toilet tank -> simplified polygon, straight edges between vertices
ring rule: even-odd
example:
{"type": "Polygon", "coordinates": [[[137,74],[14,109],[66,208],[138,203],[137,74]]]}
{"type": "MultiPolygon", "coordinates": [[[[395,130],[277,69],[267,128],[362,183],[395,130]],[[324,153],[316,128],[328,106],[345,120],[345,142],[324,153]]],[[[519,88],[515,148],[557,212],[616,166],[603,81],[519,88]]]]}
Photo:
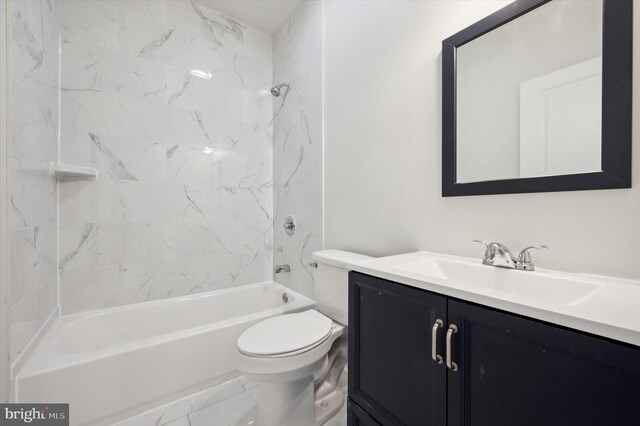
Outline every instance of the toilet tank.
{"type": "Polygon", "coordinates": [[[317,306],[317,310],[332,319],[344,325],[348,325],[348,282],[349,264],[370,259],[370,256],[349,252],[337,250],[325,250],[313,252],[313,258],[318,264],[314,282],[314,296],[317,306]]]}

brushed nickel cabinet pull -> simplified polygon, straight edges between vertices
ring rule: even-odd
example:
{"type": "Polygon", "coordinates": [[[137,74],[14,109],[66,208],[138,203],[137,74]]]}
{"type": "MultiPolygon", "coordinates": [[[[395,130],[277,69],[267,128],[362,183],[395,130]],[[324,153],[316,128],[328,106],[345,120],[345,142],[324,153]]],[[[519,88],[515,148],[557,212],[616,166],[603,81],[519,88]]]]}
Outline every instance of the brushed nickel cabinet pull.
{"type": "Polygon", "coordinates": [[[447,332],[446,339],[446,366],[453,371],[458,371],[458,365],[451,360],[452,356],[452,350],[451,343],[452,335],[458,333],[458,327],[454,324],[450,324],[447,332]]]}
{"type": "Polygon", "coordinates": [[[437,335],[438,329],[444,327],[444,323],[441,319],[437,319],[433,325],[432,330],[432,344],[431,353],[432,359],[438,364],[443,364],[443,359],[441,355],[437,354],[437,335]]]}

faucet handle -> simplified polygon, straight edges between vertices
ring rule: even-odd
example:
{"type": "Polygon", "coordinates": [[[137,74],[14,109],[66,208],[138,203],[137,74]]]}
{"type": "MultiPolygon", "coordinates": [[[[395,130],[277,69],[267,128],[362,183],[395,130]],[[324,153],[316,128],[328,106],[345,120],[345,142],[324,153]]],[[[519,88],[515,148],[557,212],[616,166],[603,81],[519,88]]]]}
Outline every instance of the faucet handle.
{"type": "Polygon", "coordinates": [[[530,246],[523,249],[519,254],[517,258],[517,260],[522,261],[529,261],[531,260],[530,253],[528,253],[532,250],[547,250],[549,246],[543,245],[537,245],[535,246],[530,246]]]}
{"type": "Polygon", "coordinates": [[[484,241],[475,239],[471,242],[479,243],[483,244],[485,247],[485,252],[482,261],[483,264],[488,265],[492,265],[493,263],[493,257],[495,252],[495,248],[493,247],[492,243],[488,243],[484,241]]]}
{"type": "Polygon", "coordinates": [[[532,271],[534,270],[534,266],[531,259],[530,250],[547,250],[549,246],[543,245],[538,245],[536,246],[530,246],[525,248],[521,251],[517,257],[516,262],[516,268],[521,270],[532,271]]]}

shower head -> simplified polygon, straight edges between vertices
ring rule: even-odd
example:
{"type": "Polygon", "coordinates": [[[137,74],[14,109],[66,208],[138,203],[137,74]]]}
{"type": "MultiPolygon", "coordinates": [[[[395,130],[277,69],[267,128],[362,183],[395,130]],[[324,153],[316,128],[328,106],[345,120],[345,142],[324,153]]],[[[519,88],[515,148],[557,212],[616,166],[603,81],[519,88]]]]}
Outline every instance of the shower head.
{"type": "Polygon", "coordinates": [[[275,86],[270,89],[270,93],[275,97],[279,97],[281,94],[281,90],[284,86],[285,87],[288,89],[290,88],[289,84],[285,83],[281,83],[281,84],[275,86]]]}

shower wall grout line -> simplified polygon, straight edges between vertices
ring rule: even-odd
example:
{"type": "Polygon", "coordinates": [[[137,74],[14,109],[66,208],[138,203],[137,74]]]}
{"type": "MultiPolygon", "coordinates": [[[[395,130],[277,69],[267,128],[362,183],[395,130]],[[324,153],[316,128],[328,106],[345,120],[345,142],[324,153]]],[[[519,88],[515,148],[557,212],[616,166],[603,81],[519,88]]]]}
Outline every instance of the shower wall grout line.
{"type": "Polygon", "coordinates": [[[326,174],[325,169],[325,124],[325,78],[326,74],[325,67],[325,49],[326,45],[325,40],[326,2],[322,1],[321,6],[322,10],[321,17],[321,80],[321,139],[322,143],[321,152],[321,160],[322,164],[321,169],[321,208],[322,212],[321,219],[321,225],[320,248],[325,249],[325,180],[324,178],[326,174]]]}
{"type": "Polygon", "coordinates": [[[9,77],[9,12],[10,2],[6,1],[0,5],[0,21],[2,29],[0,33],[0,377],[9,378],[9,380],[2,380],[0,384],[0,402],[9,402],[12,397],[11,392],[13,378],[11,374],[10,357],[10,338],[9,334],[10,328],[10,284],[9,259],[10,249],[8,228],[8,211],[10,192],[10,185],[8,167],[8,150],[9,122],[8,118],[9,92],[8,87],[9,77]]]}
{"type": "MultiPolygon", "coordinates": [[[[56,294],[58,317],[61,315],[60,288],[61,281],[60,274],[60,203],[61,181],[56,178],[56,257],[56,294]]],[[[61,139],[62,117],[62,102],[61,98],[62,78],[62,34],[58,33],[58,76],[57,99],[58,112],[57,143],[57,161],[59,165],[61,161],[61,139]]],[[[58,17],[61,23],[61,9],[58,10],[59,15],[58,17]]]]}

